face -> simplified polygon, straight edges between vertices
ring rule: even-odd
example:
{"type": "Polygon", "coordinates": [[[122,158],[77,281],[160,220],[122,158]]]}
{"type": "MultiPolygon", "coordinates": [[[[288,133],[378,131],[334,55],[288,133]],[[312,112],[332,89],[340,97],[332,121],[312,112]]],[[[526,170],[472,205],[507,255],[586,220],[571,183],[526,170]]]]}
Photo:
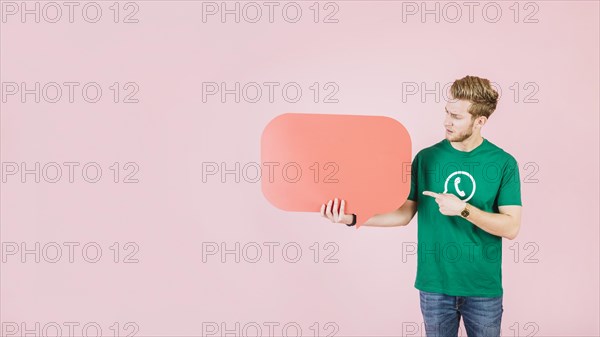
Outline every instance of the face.
{"type": "Polygon", "coordinates": [[[445,107],[446,113],[445,121],[444,122],[446,138],[451,142],[461,142],[468,139],[473,136],[474,133],[479,135],[480,128],[486,117],[480,117],[474,120],[468,110],[471,103],[465,100],[449,100],[445,107]]]}

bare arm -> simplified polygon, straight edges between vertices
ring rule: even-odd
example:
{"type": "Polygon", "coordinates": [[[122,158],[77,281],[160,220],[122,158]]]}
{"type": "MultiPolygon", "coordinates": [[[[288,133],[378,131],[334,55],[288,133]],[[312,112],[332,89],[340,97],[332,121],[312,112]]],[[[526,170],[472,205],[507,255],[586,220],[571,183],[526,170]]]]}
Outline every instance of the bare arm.
{"type": "Polygon", "coordinates": [[[521,217],[521,205],[499,206],[499,213],[492,213],[483,211],[469,204],[470,215],[466,219],[475,225],[487,232],[494,235],[504,237],[511,240],[515,239],[520,229],[521,217]]]}
{"type": "MultiPolygon", "coordinates": [[[[377,214],[368,219],[362,226],[381,227],[385,227],[406,226],[412,219],[417,211],[417,202],[411,200],[408,200],[398,209],[387,213],[377,214]]],[[[335,223],[351,224],[353,219],[352,214],[345,214],[345,200],[342,199],[340,203],[337,197],[333,200],[329,200],[328,204],[322,204],[320,212],[322,216],[329,219],[335,223]]]]}
{"type": "Polygon", "coordinates": [[[416,213],[417,211],[417,202],[411,200],[407,200],[401,207],[396,210],[386,213],[378,214],[373,216],[366,221],[362,226],[381,227],[389,227],[404,226],[408,225],[416,213]]]}
{"type": "Polygon", "coordinates": [[[461,200],[453,194],[445,193],[437,193],[425,190],[422,194],[434,197],[439,206],[440,213],[449,216],[460,216],[462,211],[467,207],[470,213],[466,219],[483,230],[491,234],[513,240],[517,235],[520,229],[521,217],[521,205],[505,205],[499,206],[499,213],[486,212],[476,207],[461,200]]]}

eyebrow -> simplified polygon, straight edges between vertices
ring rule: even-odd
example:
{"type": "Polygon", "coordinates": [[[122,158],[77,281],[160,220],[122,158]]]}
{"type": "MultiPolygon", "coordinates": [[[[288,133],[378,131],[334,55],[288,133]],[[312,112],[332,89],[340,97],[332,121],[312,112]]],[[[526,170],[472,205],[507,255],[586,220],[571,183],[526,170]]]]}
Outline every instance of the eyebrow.
{"type": "Polygon", "coordinates": [[[447,110],[449,109],[445,108],[445,111],[452,114],[459,116],[460,116],[460,114],[454,113],[447,110]]]}

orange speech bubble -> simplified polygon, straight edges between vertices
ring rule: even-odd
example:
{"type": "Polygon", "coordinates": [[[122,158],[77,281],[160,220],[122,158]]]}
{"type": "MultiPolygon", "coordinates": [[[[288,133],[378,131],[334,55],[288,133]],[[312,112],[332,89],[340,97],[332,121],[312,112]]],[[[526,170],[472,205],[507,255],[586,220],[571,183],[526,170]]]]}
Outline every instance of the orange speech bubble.
{"type": "Polygon", "coordinates": [[[399,121],[383,116],[335,115],[325,114],[285,113],[273,119],[264,129],[261,140],[261,160],[267,171],[267,175],[263,174],[261,181],[263,194],[268,201],[277,208],[288,211],[320,212],[321,205],[337,197],[346,201],[345,213],[350,214],[354,212],[357,216],[357,228],[374,215],[395,210],[405,202],[410,191],[411,139],[405,127],[399,121]]]}

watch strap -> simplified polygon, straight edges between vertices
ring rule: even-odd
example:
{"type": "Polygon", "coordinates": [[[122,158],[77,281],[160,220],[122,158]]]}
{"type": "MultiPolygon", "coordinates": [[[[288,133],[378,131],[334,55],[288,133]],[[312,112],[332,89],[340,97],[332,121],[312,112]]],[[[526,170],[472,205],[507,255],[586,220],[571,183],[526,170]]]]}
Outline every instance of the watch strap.
{"type": "Polygon", "coordinates": [[[355,214],[352,214],[353,218],[353,220],[351,224],[345,224],[350,227],[351,226],[355,226],[356,224],[357,219],[355,214]]]}

